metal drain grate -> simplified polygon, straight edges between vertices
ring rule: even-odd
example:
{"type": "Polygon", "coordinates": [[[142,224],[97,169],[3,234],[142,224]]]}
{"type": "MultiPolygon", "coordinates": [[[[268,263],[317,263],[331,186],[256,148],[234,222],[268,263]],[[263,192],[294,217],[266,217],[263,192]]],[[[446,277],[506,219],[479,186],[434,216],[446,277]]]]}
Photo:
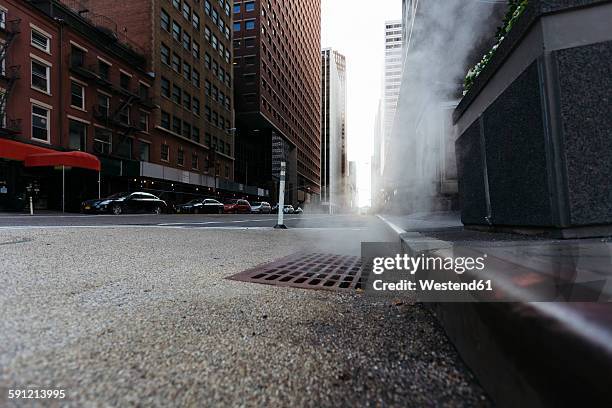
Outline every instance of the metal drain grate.
{"type": "Polygon", "coordinates": [[[347,256],[317,253],[309,253],[307,254],[295,254],[270,263],[247,270],[227,278],[233,280],[279,286],[321,290],[344,291],[353,291],[364,287],[365,283],[362,277],[361,258],[357,256],[347,256]]]}

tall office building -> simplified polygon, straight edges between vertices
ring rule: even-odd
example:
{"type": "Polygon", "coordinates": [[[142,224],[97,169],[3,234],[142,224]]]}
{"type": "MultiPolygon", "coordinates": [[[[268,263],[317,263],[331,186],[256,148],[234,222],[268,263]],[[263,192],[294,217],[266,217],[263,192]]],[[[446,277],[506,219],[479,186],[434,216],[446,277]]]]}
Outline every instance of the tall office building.
{"type": "Polygon", "coordinates": [[[236,1],[233,8],[235,89],[236,98],[236,179],[241,182],[256,185],[276,191],[281,160],[287,162],[287,203],[315,201],[320,193],[321,168],[320,91],[321,66],[320,61],[320,0],[254,0],[250,1],[236,1]]]}
{"type": "MultiPolygon", "coordinates": [[[[129,38],[131,42],[136,43],[147,58],[150,71],[154,73],[155,79],[152,95],[158,108],[151,115],[151,127],[161,134],[161,140],[151,145],[151,154],[158,156],[169,167],[183,168],[194,175],[183,174],[179,181],[197,185],[204,175],[214,177],[217,187],[235,191],[240,190],[231,186],[234,172],[234,134],[232,55],[232,6],[229,0],[88,0],[61,0],[70,5],[81,3],[84,10],[110,18],[119,38],[129,38]]],[[[159,169],[150,169],[159,177],[159,169]]],[[[168,170],[161,175],[174,173],[168,170]]]]}
{"type": "Polygon", "coordinates": [[[322,70],[321,83],[321,130],[322,134],[321,141],[321,204],[330,206],[330,211],[334,208],[338,209],[350,206],[350,195],[348,181],[349,173],[347,155],[346,112],[347,91],[346,84],[346,61],[344,56],[336,51],[328,48],[321,51],[321,66],[322,70]]]}
{"type": "Polygon", "coordinates": [[[373,131],[373,154],[371,160],[371,206],[374,208],[378,208],[381,204],[382,199],[381,195],[382,187],[382,165],[384,157],[384,151],[383,147],[384,141],[383,118],[383,102],[380,98],[375,118],[375,123],[373,131]]]}
{"type": "Polygon", "coordinates": [[[393,125],[398,102],[402,78],[403,62],[403,41],[402,20],[388,21],[385,24],[385,58],[384,63],[383,94],[383,139],[381,168],[384,172],[385,163],[384,160],[385,152],[389,150],[390,140],[392,136],[393,125]]]}

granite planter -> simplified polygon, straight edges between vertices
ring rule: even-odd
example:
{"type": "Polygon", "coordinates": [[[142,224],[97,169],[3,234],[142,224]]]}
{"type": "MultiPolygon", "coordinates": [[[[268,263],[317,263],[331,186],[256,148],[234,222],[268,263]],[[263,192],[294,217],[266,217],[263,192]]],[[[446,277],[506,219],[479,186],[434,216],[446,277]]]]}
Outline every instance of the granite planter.
{"type": "Polygon", "coordinates": [[[612,235],[612,0],[531,0],[527,9],[457,108],[454,117],[459,136],[456,146],[463,223],[468,226],[480,226],[527,231],[550,231],[563,237],[612,235]]]}

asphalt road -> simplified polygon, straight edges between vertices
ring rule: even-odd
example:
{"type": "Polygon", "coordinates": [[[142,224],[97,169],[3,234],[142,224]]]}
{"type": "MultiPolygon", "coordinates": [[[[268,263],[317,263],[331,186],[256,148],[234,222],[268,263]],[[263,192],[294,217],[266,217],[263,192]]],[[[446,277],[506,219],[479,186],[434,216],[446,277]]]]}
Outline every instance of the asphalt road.
{"type": "Polygon", "coordinates": [[[397,236],[375,217],[305,215],[286,218],[290,230],[273,230],[274,216],[72,216],[57,217],[0,216],[0,360],[0,406],[278,406],[307,407],[344,406],[487,406],[491,404],[465,367],[433,317],[424,307],[406,301],[373,299],[359,293],[347,294],[275,287],[227,280],[230,275],[299,251],[358,254],[361,241],[397,241],[397,236]],[[8,400],[9,389],[64,389],[67,397],[63,401],[8,400]]]}
{"type": "MultiPolygon", "coordinates": [[[[277,214],[232,215],[228,214],[218,215],[151,215],[147,214],[113,215],[87,215],[77,214],[55,215],[35,215],[5,214],[0,215],[0,227],[110,227],[117,226],[148,227],[152,226],[161,227],[192,228],[226,228],[230,227],[243,228],[270,228],[277,224],[277,214]]],[[[349,215],[342,215],[334,216],[315,214],[311,215],[304,214],[300,215],[284,215],[284,224],[291,228],[379,228],[383,226],[372,222],[372,217],[349,215]]]]}

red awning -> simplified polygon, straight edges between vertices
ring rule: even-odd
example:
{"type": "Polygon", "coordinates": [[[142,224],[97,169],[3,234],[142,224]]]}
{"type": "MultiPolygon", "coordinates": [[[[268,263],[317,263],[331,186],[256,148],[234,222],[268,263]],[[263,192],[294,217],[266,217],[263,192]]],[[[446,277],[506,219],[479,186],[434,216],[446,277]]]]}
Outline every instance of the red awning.
{"type": "Polygon", "coordinates": [[[76,151],[71,152],[59,152],[39,154],[28,155],[25,160],[25,167],[31,167],[64,166],[100,171],[101,167],[99,159],[95,156],[84,152],[76,151]]]}
{"type": "Polygon", "coordinates": [[[83,152],[78,151],[66,152],[61,152],[37,146],[27,144],[5,139],[0,139],[0,157],[20,161],[24,161],[26,167],[46,167],[63,166],[87,169],[100,171],[101,167],[100,161],[96,156],[83,152]]]}

